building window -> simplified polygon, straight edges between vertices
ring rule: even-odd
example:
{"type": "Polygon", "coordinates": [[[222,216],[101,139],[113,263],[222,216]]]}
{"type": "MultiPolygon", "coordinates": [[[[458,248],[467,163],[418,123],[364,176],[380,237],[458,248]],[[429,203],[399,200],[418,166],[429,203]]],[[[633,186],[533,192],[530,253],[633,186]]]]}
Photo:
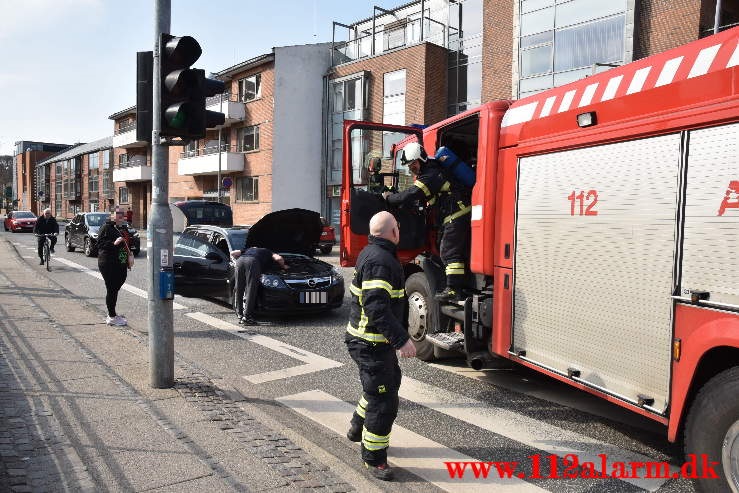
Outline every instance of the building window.
{"type": "Polygon", "coordinates": [[[96,151],[95,153],[88,154],[88,169],[91,170],[95,170],[99,169],[99,155],[96,151]]]}
{"type": "Polygon", "coordinates": [[[261,95],[261,74],[255,74],[238,81],[239,101],[246,102],[259,98],[261,95]]]}
{"type": "Polygon", "coordinates": [[[236,179],[236,201],[243,202],[251,202],[259,200],[258,193],[258,177],[242,177],[236,179]]]}
{"type": "Polygon", "coordinates": [[[128,165],[128,155],[129,154],[125,153],[119,155],[118,162],[119,167],[124,167],[128,165]]]}
{"type": "Polygon", "coordinates": [[[127,187],[123,187],[119,188],[119,201],[117,201],[121,204],[127,204],[129,200],[127,187]]]}
{"type": "Polygon", "coordinates": [[[103,152],[103,169],[105,170],[110,169],[111,156],[112,152],[113,151],[107,150],[103,152]]]}
{"type": "Polygon", "coordinates": [[[626,0],[607,2],[596,0],[520,0],[519,73],[518,94],[522,97],[578,80],[611,67],[599,67],[595,64],[620,64],[624,62],[624,41],[626,0]]]}
{"type": "MultiPolygon", "coordinates": [[[[383,123],[388,124],[405,125],[405,114],[406,70],[402,69],[384,74],[383,97],[383,123]]],[[[391,146],[406,137],[405,133],[383,132],[383,155],[390,155],[391,146]]]]}
{"type": "Polygon", "coordinates": [[[364,77],[355,75],[346,78],[333,81],[331,85],[331,139],[330,174],[329,183],[337,183],[341,182],[342,170],[343,128],[343,120],[364,120],[364,77]]]}
{"type": "Polygon", "coordinates": [[[466,0],[461,2],[449,2],[449,48],[447,65],[448,71],[448,92],[447,97],[448,103],[447,114],[451,116],[478,105],[482,102],[482,18],[483,0],[466,0]]]}
{"type": "Polygon", "coordinates": [[[88,180],[88,190],[92,199],[93,194],[96,196],[99,190],[99,175],[96,173],[94,174],[90,173],[88,180]]]}
{"type": "Polygon", "coordinates": [[[238,129],[237,133],[238,145],[237,152],[247,152],[257,150],[259,149],[259,126],[248,126],[238,129]]]}

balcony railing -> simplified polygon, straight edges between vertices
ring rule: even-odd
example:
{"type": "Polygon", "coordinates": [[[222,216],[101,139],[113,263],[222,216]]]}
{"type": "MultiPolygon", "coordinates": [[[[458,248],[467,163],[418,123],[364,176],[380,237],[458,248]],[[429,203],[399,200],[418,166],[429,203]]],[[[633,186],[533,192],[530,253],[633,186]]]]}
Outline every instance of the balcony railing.
{"type": "Polygon", "coordinates": [[[219,147],[218,145],[208,146],[200,148],[194,149],[187,149],[180,153],[180,159],[184,159],[189,158],[207,155],[216,154],[220,151],[221,152],[231,152],[233,146],[224,143],[219,147]]]}
{"type": "MultiPolygon", "coordinates": [[[[343,42],[333,42],[332,65],[338,65],[404,47],[423,42],[428,42],[444,47],[449,47],[446,24],[424,15],[423,36],[421,36],[421,19],[408,20],[404,23],[393,23],[392,27],[386,29],[382,26],[377,27],[374,33],[368,33],[343,42]]],[[[449,32],[457,30],[450,27],[449,32]]]]}
{"type": "Polygon", "coordinates": [[[237,102],[236,98],[229,92],[224,92],[224,93],[206,98],[206,106],[216,105],[221,102],[221,96],[223,97],[222,102],[226,103],[230,101],[233,102],[237,102]]]}
{"type": "Polygon", "coordinates": [[[117,168],[135,167],[142,166],[151,166],[151,160],[146,158],[142,156],[134,156],[124,160],[120,161],[116,167],[117,168]]]}
{"type": "Polygon", "coordinates": [[[132,121],[119,125],[118,129],[114,132],[114,135],[118,135],[135,129],[136,127],[136,121],[132,121]]]}

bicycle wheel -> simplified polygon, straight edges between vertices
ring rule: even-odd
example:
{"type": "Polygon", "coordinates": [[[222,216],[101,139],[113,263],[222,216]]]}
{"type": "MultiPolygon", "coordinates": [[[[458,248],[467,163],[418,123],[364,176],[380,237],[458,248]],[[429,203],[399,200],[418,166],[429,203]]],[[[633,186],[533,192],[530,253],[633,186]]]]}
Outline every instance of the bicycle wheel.
{"type": "Polygon", "coordinates": [[[48,238],[44,244],[43,250],[44,262],[46,266],[46,270],[50,272],[50,252],[49,241],[48,238]]]}

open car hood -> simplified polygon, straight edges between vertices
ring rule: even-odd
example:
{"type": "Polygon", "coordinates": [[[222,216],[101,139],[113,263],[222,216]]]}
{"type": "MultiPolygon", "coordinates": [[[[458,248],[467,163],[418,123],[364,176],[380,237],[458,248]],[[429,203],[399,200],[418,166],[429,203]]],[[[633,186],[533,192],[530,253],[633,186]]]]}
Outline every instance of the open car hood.
{"type": "Polygon", "coordinates": [[[272,212],[266,215],[249,229],[246,243],[247,247],[259,247],[266,248],[274,252],[303,254],[309,256],[313,256],[323,228],[319,213],[299,208],[295,208],[272,212]]]}

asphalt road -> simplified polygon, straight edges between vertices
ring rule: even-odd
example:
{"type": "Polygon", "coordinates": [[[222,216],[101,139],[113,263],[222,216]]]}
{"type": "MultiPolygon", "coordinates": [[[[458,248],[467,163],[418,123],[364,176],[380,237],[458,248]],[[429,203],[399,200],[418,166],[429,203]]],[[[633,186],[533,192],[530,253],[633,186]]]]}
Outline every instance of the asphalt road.
{"type": "MultiPolygon", "coordinates": [[[[687,479],[577,479],[547,478],[555,472],[562,476],[568,464],[560,458],[571,452],[581,460],[600,464],[600,454],[607,454],[609,462],[667,461],[677,470],[683,461],[679,447],[667,443],[663,426],[560,383],[520,367],[480,372],[469,370],[462,359],[450,359],[434,365],[415,360],[400,361],[404,374],[400,410],[391,442],[390,461],[406,470],[399,475],[405,488],[417,491],[439,490],[458,491],[488,490],[498,484],[494,470],[487,479],[474,479],[468,470],[464,481],[450,479],[445,461],[517,461],[516,473],[526,476],[501,483],[506,491],[639,491],[682,492],[695,491],[687,479]]],[[[174,301],[175,351],[220,382],[239,391],[287,433],[299,435],[353,469],[361,468],[357,448],[343,436],[348,424],[346,420],[359,395],[358,373],[342,342],[348,314],[347,303],[341,308],[320,316],[276,320],[274,324],[244,331],[228,306],[211,301],[177,296],[174,301]]],[[[98,307],[104,322],[104,285],[98,276],[96,258],[87,258],[80,252],[66,252],[61,239],[48,275],[78,298],[98,307]]],[[[144,249],[119,296],[118,311],[127,317],[132,328],[144,336],[147,332],[146,261],[144,249]]],[[[0,233],[10,240],[27,260],[31,269],[41,270],[35,252],[35,238],[30,234],[0,233]]],[[[318,257],[338,265],[336,249],[332,255],[318,257]]],[[[343,269],[346,283],[351,279],[351,269],[343,269]]]]}

